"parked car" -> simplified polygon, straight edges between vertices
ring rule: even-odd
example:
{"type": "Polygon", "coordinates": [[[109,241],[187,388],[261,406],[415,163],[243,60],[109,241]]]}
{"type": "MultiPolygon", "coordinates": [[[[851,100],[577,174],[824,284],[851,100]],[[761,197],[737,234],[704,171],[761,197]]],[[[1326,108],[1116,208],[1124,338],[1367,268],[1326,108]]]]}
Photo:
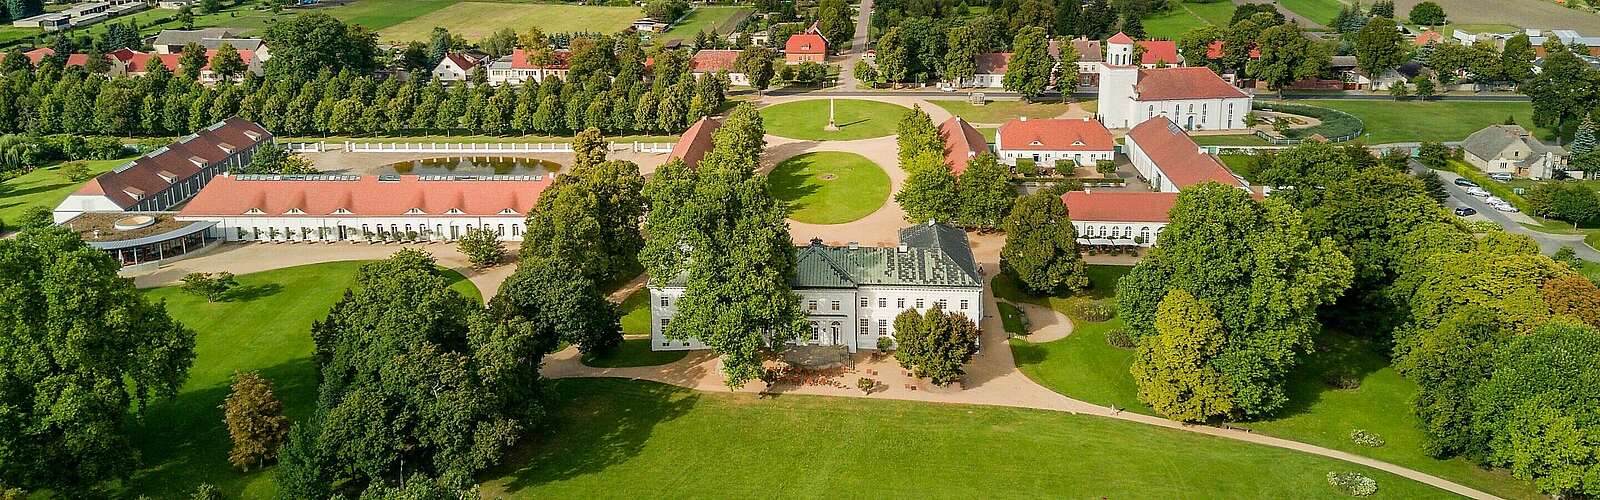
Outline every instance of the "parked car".
{"type": "Polygon", "coordinates": [[[1490,193],[1480,187],[1474,186],[1466,187],[1465,191],[1470,195],[1482,198],[1489,197],[1490,193]]]}
{"type": "Polygon", "coordinates": [[[1504,182],[1512,180],[1513,176],[1507,172],[1497,172],[1488,174],[1488,178],[1498,181],[1504,182]]]}
{"type": "Polygon", "coordinates": [[[1455,185],[1465,187],[1478,187],[1478,185],[1470,180],[1463,178],[1458,177],[1453,181],[1455,185]]]}
{"type": "Polygon", "coordinates": [[[1456,207],[1454,210],[1455,215],[1463,217],[1471,216],[1477,214],[1476,210],[1472,208],[1463,206],[1464,207],[1456,207]]]}
{"type": "Polygon", "coordinates": [[[1519,211],[1516,207],[1508,203],[1502,202],[1498,204],[1492,204],[1491,207],[1503,212],[1507,212],[1514,213],[1519,211]]]}

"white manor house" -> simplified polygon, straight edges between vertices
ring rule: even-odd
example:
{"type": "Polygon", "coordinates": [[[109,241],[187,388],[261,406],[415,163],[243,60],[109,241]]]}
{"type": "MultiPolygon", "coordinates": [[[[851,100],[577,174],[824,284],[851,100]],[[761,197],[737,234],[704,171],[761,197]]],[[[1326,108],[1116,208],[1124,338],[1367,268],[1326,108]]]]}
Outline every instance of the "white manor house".
{"type": "MultiPolygon", "coordinates": [[[[932,222],[900,230],[898,247],[828,246],[818,239],[797,250],[796,278],[791,282],[812,327],[810,337],[800,340],[802,345],[845,347],[851,353],[864,349],[876,349],[880,337],[894,337],[894,318],[909,308],[924,312],[936,306],[947,312],[959,312],[978,323],[983,316],[983,279],[963,230],[932,222]]],[[[664,332],[676,311],[676,301],[686,293],[682,277],[663,284],[651,284],[652,350],[694,350],[707,348],[696,339],[668,339],[664,332]]]]}
{"type": "Polygon", "coordinates": [[[1221,130],[1246,129],[1245,116],[1251,112],[1251,96],[1223,79],[1205,66],[1190,67],[1145,68],[1132,62],[1135,41],[1125,34],[1119,33],[1107,41],[1107,57],[1100,69],[1098,93],[1098,116],[1107,128],[1128,129],[1157,116],[1165,116],[1185,130],[1221,130]]]}

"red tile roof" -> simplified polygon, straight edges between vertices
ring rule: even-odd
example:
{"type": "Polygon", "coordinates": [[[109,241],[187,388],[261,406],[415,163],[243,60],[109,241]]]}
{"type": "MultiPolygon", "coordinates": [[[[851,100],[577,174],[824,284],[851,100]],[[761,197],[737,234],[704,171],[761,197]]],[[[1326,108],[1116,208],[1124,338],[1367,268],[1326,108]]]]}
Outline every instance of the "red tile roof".
{"type": "Polygon", "coordinates": [[[505,215],[508,209],[519,216],[525,215],[535,206],[540,194],[553,180],[552,175],[533,180],[421,180],[420,176],[404,175],[395,180],[385,181],[378,176],[363,176],[356,180],[245,180],[232,176],[217,176],[179,212],[179,216],[280,216],[295,208],[310,216],[404,216],[416,208],[429,216],[450,216],[471,217],[505,215]],[[347,210],[351,214],[334,214],[339,209],[347,210]],[[462,213],[448,213],[457,209],[462,213]]]}
{"type": "Polygon", "coordinates": [[[975,55],[975,74],[1003,74],[1007,71],[1009,59],[1013,53],[999,52],[989,52],[975,55]]]}
{"type": "Polygon", "coordinates": [[[528,60],[528,54],[524,49],[515,49],[511,55],[511,67],[514,69],[568,69],[570,59],[572,54],[569,50],[561,49],[551,51],[552,63],[542,67],[531,64],[528,60]]]}
{"type": "Polygon", "coordinates": [[[469,57],[465,54],[456,52],[446,52],[445,57],[454,63],[458,67],[465,71],[470,71],[480,63],[476,58],[469,57]]]}
{"type": "Polygon", "coordinates": [[[1140,70],[1138,81],[1136,85],[1137,101],[1160,100],[1232,98],[1247,97],[1246,93],[1227,82],[1210,69],[1203,67],[1173,67],[1140,70]]]}
{"type": "MultiPolygon", "coordinates": [[[[1206,57],[1209,59],[1221,59],[1224,55],[1225,42],[1218,40],[1211,43],[1208,47],[1206,57]]],[[[1249,52],[1250,59],[1259,59],[1261,55],[1258,47],[1252,47],[1249,52]]]]}
{"type": "Polygon", "coordinates": [[[786,40],[785,49],[785,54],[825,54],[827,50],[827,42],[822,36],[812,33],[802,33],[793,35],[786,40]]]}
{"type": "MultiPolygon", "coordinates": [[[[1079,57],[1077,62],[1084,63],[1103,62],[1103,53],[1100,41],[1083,38],[1071,39],[1071,43],[1079,57]]],[[[1060,47],[1063,40],[1057,39],[1052,39],[1048,45],[1048,51],[1052,58],[1060,58],[1060,47]]]]}
{"type": "Polygon", "coordinates": [[[1445,38],[1441,32],[1435,30],[1428,30],[1418,35],[1414,40],[1414,44],[1419,47],[1430,43],[1444,42],[1445,38]]]}
{"type": "Polygon", "coordinates": [[[1098,120],[1085,119],[1046,119],[1030,120],[1014,119],[1002,125],[998,132],[998,149],[1009,150],[1056,151],[1112,151],[1114,147],[1114,140],[1110,132],[1098,120]]]}
{"type": "Polygon", "coordinates": [[[1168,222],[1170,213],[1180,193],[1135,191],[1072,191],[1063,194],[1062,199],[1068,210],[1068,215],[1071,220],[1079,222],[1168,222]]]}
{"type": "Polygon", "coordinates": [[[272,135],[259,125],[233,116],[199,132],[96,177],[73,194],[104,195],[119,206],[125,209],[135,206],[144,195],[157,193],[174,183],[184,181],[201,172],[204,166],[222,162],[233,154],[246,150],[260,142],[270,140],[272,135]]]}
{"type": "Polygon", "coordinates": [[[1106,41],[1112,44],[1131,44],[1135,41],[1129,36],[1123,32],[1119,32],[1106,41]]]}
{"type": "Polygon", "coordinates": [[[1175,42],[1171,40],[1143,40],[1136,43],[1145,50],[1141,58],[1141,64],[1150,65],[1155,65],[1163,62],[1169,65],[1175,65],[1179,64],[1181,60],[1175,42]]]}
{"type": "Polygon", "coordinates": [[[675,158],[683,159],[687,166],[694,167],[712,147],[714,133],[720,126],[722,122],[706,118],[702,118],[685,131],[673,148],[668,159],[675,158]]]}
{"type": "Polygon", "coordinates": [[[53,56],[56,52],[47,46],[25,52],[24,54],[29,60],[32,65],[38,66],[45,57],[53,56]]]}
{"type": "Polygon", "coordinates": [[[1141,123],[1130,130],[1127,136],[1128,141],[1135,144],[1175,186],[1181,188],[1209,181],[1214,181],[1232,186],[1241,186],[1240,181],[1214,156],[1201,152],[1199,146],[1179,127],[1165,116],[1158,115],[1141,123]]]}
{"type": "Polygon", "coordinates": [[[723,71],[734,73],[740,72],[736,69],[736,61],[741,51],[737,50],[717,50],[707,49],[696,52],[689,60],[689,66],[691,73],[712,73],[723,71]]]}
{"type": "Polygon", "coordinates": [[[970,158],[989,152],[987,141],[976,129],[959,117],[953,117],[940,124],[939,133],[944,143],[946,160],[946,164],[951,168],[952,172],[958,175],[964,171],[970,158]]]}

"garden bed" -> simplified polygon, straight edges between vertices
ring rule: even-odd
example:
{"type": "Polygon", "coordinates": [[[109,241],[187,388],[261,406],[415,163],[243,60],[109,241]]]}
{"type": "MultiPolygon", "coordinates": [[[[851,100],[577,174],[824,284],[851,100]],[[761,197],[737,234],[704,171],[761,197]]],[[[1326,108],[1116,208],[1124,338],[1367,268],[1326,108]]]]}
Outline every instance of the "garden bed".
{"type": "Polygon", "coordinates": [[[1364,130],[1363,122],[1353,115],[1338,110],[1313,106],[1275,102],[1268,103],[1257,102],[1252,105],[1252,109],[1310,117],[1319,120],[1319,124],[1304,128],[1287,129],[1281,132],[1286,142],[1299,142],[1318,135],[1330,142],[1342,142],[1352,140],[1360,136],[1364,130]]]}

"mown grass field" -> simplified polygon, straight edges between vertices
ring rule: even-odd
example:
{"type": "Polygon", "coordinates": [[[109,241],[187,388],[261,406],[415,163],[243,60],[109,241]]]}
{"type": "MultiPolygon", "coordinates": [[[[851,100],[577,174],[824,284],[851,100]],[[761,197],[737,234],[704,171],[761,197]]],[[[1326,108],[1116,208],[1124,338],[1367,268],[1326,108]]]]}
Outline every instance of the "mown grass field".
{"type": "Polygon", "coordinates": [[[774,104],[760,109],[767,132],[771,134],[789,138],[811,140],[855,140],[888,136],[893,134],[898,121],[909,108],[889,103],[858,99],[840,99],[832,100],[835,104],[835,122],[839,130],[835,131],[823,130],[828,123],[830,99],[813,99],[774,104]]]}
{"type": "Polygon", "coordinates": [[[1178,40],[1186,32],[1196,27],[1208,25],[1227,26],[1235,8],[1232,2],[1224,1],[1204,3],[1181,2],[1174,2],[1172,10],[1146,17],[1142,21],[1149,38],[1178,40]]]}
{"type": "MultiPolygon", "coordinates": [[[[325,12],[343,21],[360,25],[374,31],[379,31],[457,4],[461,0],[360,0],[346,4],[318,7],[312,10],[325,12]]],[[[428,41],[426,36],[419,41],[428,41]]]]}
{"type": "MultiPolygon", "coordinates": [[[[238,276],[239,285],[225,301],[211,302],[169,286],[145,291],[150,300],[165,300],[170,315],[196,332],[196,356],[186,383],[175,400],[152,405],[142,422],[132,425],[131,442],[140,453],[143,465],[125,485],[129,493],[157,498],[187,498],[197,485],[205,481],[221,488],[228,498],[272,498],[276,489],[269,470],[241,474],[230,467],[226,458],[231,444],[218,407],[227,395],[232,372],[255,370],[273,382],[291,420],[308,417],[313,410],[317,381],[312,357],[311,322],[322,319],[351,283],[363,261],[345,261],[294,267],[238,276]]],[[[443,270],[457,292],[482,303],[478,289],[454,271],[443,270]]]]}
{"type": "Polygon", "coordinates": [[[448,6],[378,30],[381,39],[392,42],[427,41],[434,27],[444,27],[455,35],[460,35],[469,40],[479,40],[502,28],[511,28],[520,32],[536,26],[546,33],[576,32],[583,31],[610,33],[621,31],[642,15],[637,7],[619,7],[537,3],[478,2],[458,2],[448,6]]]}
{"type": "Polygon", "coordinates": [[[1356,116],[1364,122],[1366,134],[1362,139],[1368,144],[1427,141],[1458,141],[1487,126],[1504,123],[1508,117],[1546,139],[1553,133],[1549,130],[1533,127],[1531,104],[1527,102],[1451,101],[1326,100],[1297,100],[1291,102],[1341,110],[1356,116]]]}
{"type": "MultiPolygon", "coordinates": [[[[1325,25],[1336,17],[1343,4],[1340,0],[1278,0],[1279,7],[1297,13],[1321,25],[1325,25]]],[[[1397,8],[1397,15],[1403,15],[1407,10],[1397,8]]]]}
{"type": "Polygon", "coordinates": [[[580,361],[585,365],[604,368],[621,367],[656,366],[675,362],[686,357],[689,351],[651,351],[651,338],[629,338],[623,340],[621,344],[612,351],[601,355],[584,355],[580,361]]]}
{"type": "Polygon", "coordinates": [[[1070,108],[1070,103],[1029,103],[1021,100],[1001,101],[990,101],[981,106],[972,104],[965,100],[929,100],[935,105],[971,123],[980,124],[998,125],[1023,116],[1034,119],[1054,118],[1067,112],[1070,108]]]}
{"type": "Polygon", "coordinates": [[[815,224],[838,224],[857,220],[878,210],[889,199],[890,183],[887,173],[865,156],[844,152],[812,152],[789,158],[778,164],[768,176],[768,182],[774,197],[789,204],[789,218],[800,222],[815,224]]]}
{"type": "Polygon", "coordinates": [[[633,498],[644,492],[659,498],[803,498],[828,497],[921,498],[1349,498],[1326,485],[1328,471],[1361,471],[1379,482],[1378,498],[1452,498],[1448,493],[1382,472],[1306,454],[1140,424],[1060,412],[998,407],[796,395],[766,396],[740,393],[700,392],[648,382],[611,379],[563,379],[553,384],[560,420],[545,438],[524,446],[500,468],[489,472],[480,492],[485,498],[633,498]]]}
{"type": "MultiPolygon", "coordinates": [[[[1485,470],[1464,459],[1442,460],[1427,456],[1420,447],[1424,438],[1408,401],[1417,389],[1414,383],[1399,376],[1373,341],[1327,330],[1318,339],[1319,349],[1305,357],[1288,382],[1290,401],[1280,414],[1263,420],[1236,424],[1266,434],[1367,456],[1429,473],[1507,498],[1532,498],[1536,496],[1529,484],[1515,479],[1503,470],[1485,470]],[[1379,434],[1388,443],[1378,449],[1357,445],[1348,436],[1356,428],[1379,434]],[[1356,389],[1333,389],[1325,382],[1336,374],[1361,380],[1356,389]]],[[[1074,317],[1074,331],[1065,339],[1036,344],[1019,339],[1012,340],[1011,347],[1019,370],[1035,381],[1061,394],[1097,404],[1154,416],[1153,410],[1140,401],[1129,370],[1136,350],[1113,347],[1106,342],[1107,333],[1125,328],[1120,317],[1102,322],[1087,322],[1074,317]]],[[[997,297],[1047,304],[1072,317],[1073,301],[1110,299],[1105,291],[1129,267],[1089,266],[1092,288],[1087,293],[1065,298],[1028,297],[1016,289],[1004,275],[996,277],[992,286],[997,297]]]]}
{"type": "MultiPolygon", "coordinates": [[[[84,182],[74,182],[66,178],[60,171],[60,163],[48,167],[44,167],[0,183],[0,219],[9,223],[14,220],[26,209],[36,206],[54,208],[72,192],[81,186],[84,182]]],[[[95,160],[85,162],[91,174],[97,175],[129,161],[131,158],[111,160],[95,160]]]]}
{"type": "MultiPolygon", "coordinates": [[[[1585,34],[1600,32],[1600,16],[1583,10],[1569,9],[1552,0],[1432,0],[1444,9],[1450,23],[1496,24],[1508,24],[1531,28],[1556,29],[1573,29],[1585,34]]],[[[1397,17],[1406,17],[1411,8],[1424,0],[1396,0],[1397,17]]]]}
{"type": "Polygon", "coordinates": [[[735,17],[745,18],[755,11],[751,8],[746,6],[699,6],[690,11],[682,22],[674,25],[667,31],[659,36],[662,41],[681,40],[692,42],[699,32],[711,33],[715,31],[721,36],[726,36],[738,27],[734,22],[735,17]]]}

